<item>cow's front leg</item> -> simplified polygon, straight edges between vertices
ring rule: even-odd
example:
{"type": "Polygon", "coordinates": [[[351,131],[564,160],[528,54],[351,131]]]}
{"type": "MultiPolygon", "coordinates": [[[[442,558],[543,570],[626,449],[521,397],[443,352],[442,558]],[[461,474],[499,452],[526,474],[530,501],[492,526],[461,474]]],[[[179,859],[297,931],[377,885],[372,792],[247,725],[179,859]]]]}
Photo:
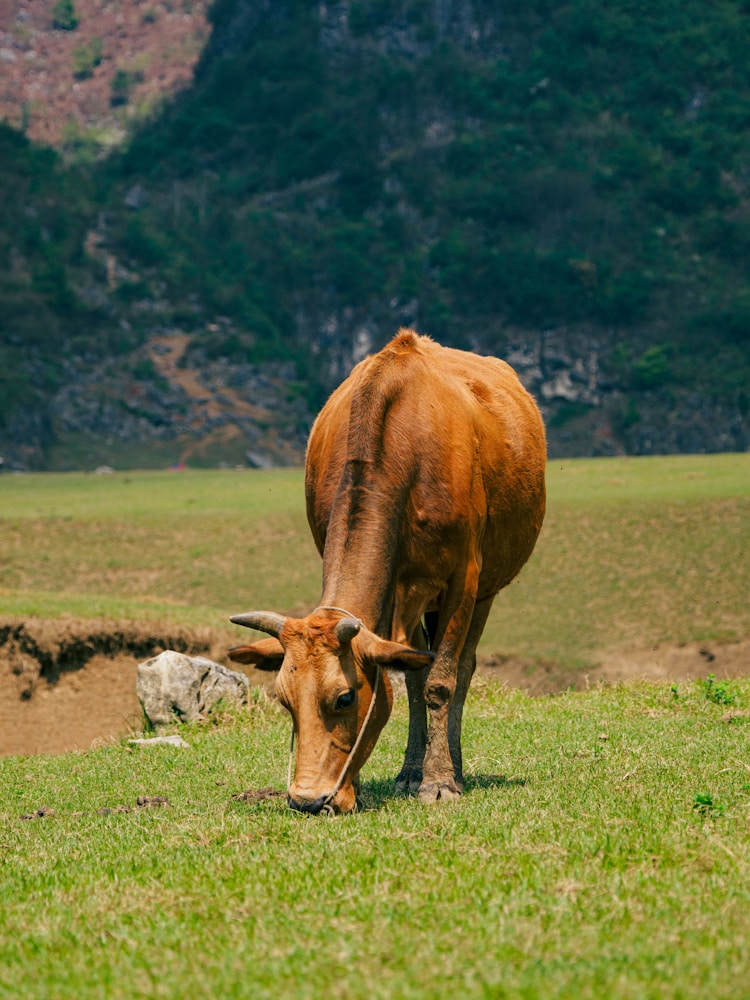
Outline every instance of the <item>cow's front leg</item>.
{"type": "MultiPolygon", "coordinates": [[[[467,569],[458,598],[453,604],[448,594],[447,605],[453,607],[444,628],[438,627],[439,642],[435,661],[429,670],[425,688],[425,696],[429,717],[427,745],[424,760],[422,782],[419,789],[419,800],[431,803],[459,798],[463,789],[459,758],[458,781],[450,744],[451,708],[456,692],[460,656],[473,620],[479,571],[476,563],[471,563],[467,569]]],[[[462,702],[468,682],[459,693],[462,702]]],[[[443,613],[441,609],[441,626],[443,623],[443,613]]]]}
{"type": "MultiPolygon", "coordinates": [[[[424,691],[429,668],[416,671],[406,671],[405,675],[409,712],[409,730],[403,766],[396,778],[396,794],[416,794],[422,782],[424,757],[427,743],[427,717],[424,691]]],[[[425,600],[423,593],[416,589],[412,591],[400,592],[393,624],[393,639],[419,649],[429,649],[435,633],[435,613],[429,613],[424,616],[428,623],[427,628],[423,628],[421,610],[425,600]]]]}
{"type": "Polygon", "coordinates": [[[419,788],[418,796],[420,801],[430,803],[458,798],[461,794],[461,789],[455,779],[453,761],[451,755],[449,741],[449,721],[450,707],[456,688],[455,665],[447,664],[441,671],[431,667],[430,675],[425,688],[425,695],[429,716],[428,739],[424,759],[422,782],[419,788]]]}
{"type": "Polygon", "coordinates": [[[427,724],[425,696],[424,692],[428,669],[420,671],[407,672],[405,676],[409,708],[409,725],[408,738],[403,767],[396,779],[396,792],[402,794],[417,793],[421,785],[423,777],[423,765],[427,742],[427,724]]]}

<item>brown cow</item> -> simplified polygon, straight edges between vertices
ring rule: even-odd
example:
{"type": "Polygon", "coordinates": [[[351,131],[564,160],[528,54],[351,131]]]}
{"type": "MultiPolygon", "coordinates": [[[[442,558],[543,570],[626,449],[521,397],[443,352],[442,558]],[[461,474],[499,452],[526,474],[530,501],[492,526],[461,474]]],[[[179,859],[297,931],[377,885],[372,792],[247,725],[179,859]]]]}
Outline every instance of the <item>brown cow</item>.
{"type": "Polygon", "coordinates": [[[262,611],[236,616],[232,621],[276,636],[230,652],[234,660],[280,671],[275,685],[280,700],[291,713],[299,749],[288,798],[292,808],[310,812],[347,812],[356,808],[358,776],[391,712],[392,690],[385,667],[406,671],[410,716],[408,742],[396,789],[416,791],[423,802],[456,798],[462,791],[461,721],[465,696],[475,668],[475,650],[496,593],[516,576],[533,550],[545,511],[545,435],[539,411],[510,366],[500,360],[446,348],[410,330],[401,330],[385,349],[361,362],[330,398],[314,424],[308,445],[305,484],[308,520],[323,561],[323,587],[319,607],[300,620],[262,611]]]}

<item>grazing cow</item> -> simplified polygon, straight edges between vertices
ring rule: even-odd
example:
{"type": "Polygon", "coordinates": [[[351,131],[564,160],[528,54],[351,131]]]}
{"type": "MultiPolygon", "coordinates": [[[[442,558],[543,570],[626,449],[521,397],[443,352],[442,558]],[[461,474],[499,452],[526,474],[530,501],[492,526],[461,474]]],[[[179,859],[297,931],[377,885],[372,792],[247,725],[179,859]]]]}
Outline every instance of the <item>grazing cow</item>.
{"type": "Polygon", "coordinates": [[[516,576],[533,551],[545,511],[545,435],[539,411],[510,366],[499,360],[447,348],[410,330],[402,330],[381,352],[362,361],[329,399],[312,428],[307,452],[305,486],[308,520],[323,561],[323,587],[319,606],[301,620],[265,611],[233,616],[232,622],[264,631],[274,637],[230,651],[233,659],[265,669],[280,669],[275,688],[282,703],[291,713],[298,746],[294,776],[288,791],[291,808],[309,812],[347,812],[355,809],[359,774],[392,710],[392,690],[385,668],[405,671],[410,714],[408,742],[396,789],[415,792],[426,802],[456,798],[462,791],[461,719],[465,697],[475,666],[475,651],[495,595],[516,576]]]}

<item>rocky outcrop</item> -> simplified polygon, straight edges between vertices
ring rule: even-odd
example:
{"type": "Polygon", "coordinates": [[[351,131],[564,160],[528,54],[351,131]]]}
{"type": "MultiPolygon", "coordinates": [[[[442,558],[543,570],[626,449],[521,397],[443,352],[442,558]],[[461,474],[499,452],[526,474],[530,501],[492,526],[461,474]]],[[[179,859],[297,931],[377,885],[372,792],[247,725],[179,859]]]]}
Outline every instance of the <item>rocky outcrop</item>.
{"type": "MultiPolygon", "coordinates": [[[[260,365],[230,362],[225,358],[207,359],[200,349],[193,350],[187,364],[182,357],[192,338],[178,330],[158,330],[141,349],[112,361],[92,362],[73,357],[66,364],[64,382],[49,404],[47,444],[83,435],[106,446],[94,465],[104,460],[115,468],[123,468],[122,447],[141,449],[146,460],[150,449],[171,452],[172,458],[162,464],[178,464],[199,455],[205,464],[240,463],[258,467],[297,465],[303,461],[306,437],[313,418],[304,397],[297,390],[293,363],[279,362],[260,365]]],[[[9,445],[6,457],[10,467],[39,468],[44,449],[40,447],[26,460],[9,445]]]]}
{"type": "MultiPolygon", "coordinates": [[[[5,470],[46,468],[55,443],[85,437],[100,445],[87,468],[107,464],[117,469],[153,463],[149,455],[171,454],[162,464],[189,462],[197,456],[204,465],[241,464],[257,468],[303,464],[307,435],[315,415],[299,387],[291,361],[261,365],[207,358],[181,330],[159,330],[140,350],[107,363],[72,357],[66,364],[64,384],[53,397],[47,412],[19,410],[0,438],[5,470]]],[[[634,388],[625,372],[615,370],[612,363],[617,337],[564,329],[540,332],[511,331],[503,355],[538,401],[546,423],[551,457],[746,451],[750,445],[750,421],[742,400],[720,399],[668,381],[650,387],[634,388]]],[[[326,357],[326,376],[331,386],[344,379],[353,365],[384,342],[383,326],[372,317],[329,316],[315,337],[313,352],[326,357]]],[[[402,320],[407,325],[419,308],[413,302],[402,320]]],[[[60,461],[53,468],[78,467],[69,460],[60,461]]],[[[480,353],[490,353],[479,341],[472,346],[480,353]]]]}
{"type": "Polygon", "coordinates": [[[36,141],[53,144],[81,142],[89,129],[106,145],[123,136],[122,105],[132,103],[131,112],[152,106],[160,98],[177,90],[189,81],[203,42],[210,34],[203,0],[174,7],[170,4],[102,4],[95,0],[75,0],[76,24],[65,31],[55,24],[54,12],[55,0],[32,0],[26,3],[0,5],[0,118],[22,127],[36,141]]]}
{"type": "Polygon", "coordinates": [[[720,399],[670,381],[667,375],[658,385],[638,388],[632,384],[633,376],[628,369],[618,371],[613,362],[618,344],[617,336],[560,329],[511,340],[504,358],[515,368],[524,384],[537,399],[546,421],[550,455],[554,457],[699,453],[747,450],[750,446],[750,420],[742,400],[720,399]]]}

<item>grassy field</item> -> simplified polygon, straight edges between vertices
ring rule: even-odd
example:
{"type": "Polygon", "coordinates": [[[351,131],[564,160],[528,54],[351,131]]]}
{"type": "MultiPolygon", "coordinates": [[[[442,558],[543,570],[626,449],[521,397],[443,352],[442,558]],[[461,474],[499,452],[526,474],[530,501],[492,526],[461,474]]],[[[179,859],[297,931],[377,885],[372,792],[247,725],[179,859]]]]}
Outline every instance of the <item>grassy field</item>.
{"type": "MultiPolygon", "coordinates": [[[[301,470],[249,471],[198,471],[95,474],[57,474],[4,477],[0,481],[0,603],[7,614],[154,619],[178,623],[223,626],[229,615],[255,606],[299,614],[313,607],[320,593],[320,563],[304,519],[301,470]]],[[[598,650],[697,639],[733,639],[750,635],[750,560],[742,555],[750,551],[750,454],[555,461],[548,467],[549,511],[537,549],[517,581],[499,596],[479,651],[545,659],[569,666],[586,666],[598,650]]]]}
{"type": "Polygon", "coordinates": [[[750,973],[750,681],[738,680],[727,685],[629,686],[536,699],[483,682],[471,689],[466,717],[467,792],[460,802],[432,807],[392,796],[406,730],[405,705],[401,700],[366,769],[364,812],[332,819],[294,814],[279,797],[250,805],[232,800],[233,792],[270,785],[283,789],[289,719],[279,706],[260,698],[249,712],[181,730],[191,747],[132,748],[126,741],[87,753],[0,761],[0,996],[5,998],[250,997],[428,998],[461,996],[503,998],[735,998],[748,996],[750,973]],[[135,805],[139,796],[165,796],[169,804],[152,808],[135,805]]]}
{"type": "MultiPolygon", "coordinates": [[[[464,738],[468,791],[459,802],[431,808],[392,793],[408,726],[401,698],[364,772],[365,811],[331,819],[291,813],[280,796],[250,804],[231,797],[244,789],[284,788],[290,720],[258,690],[250,709],[180,730],[190,748],[135,748],[124,740],[82,753],[0,760],[0,998],[81,998],[430,998],[460,995],[493,998],[733,998],[750,994],[750,680],[641,684],[533,699],[478,677],[468,696],[464,738]],[[165,797],[164,806],[137,806],[138,796],[165,797]]],[[[0,602],[9,614],[147,619],[219,626],[231,612],[256,606],[303,611],[319,596],[319,563],[304,523],[301,472],[187,472],[3,477],[0,481],[0,602]]],[[[749,635],[750,456],[555,462],[549,468],[549,515],[537,551],[518,581],[500,597],[482,649],[583,664],[600,649],[621,645],[749,635]]]]}

